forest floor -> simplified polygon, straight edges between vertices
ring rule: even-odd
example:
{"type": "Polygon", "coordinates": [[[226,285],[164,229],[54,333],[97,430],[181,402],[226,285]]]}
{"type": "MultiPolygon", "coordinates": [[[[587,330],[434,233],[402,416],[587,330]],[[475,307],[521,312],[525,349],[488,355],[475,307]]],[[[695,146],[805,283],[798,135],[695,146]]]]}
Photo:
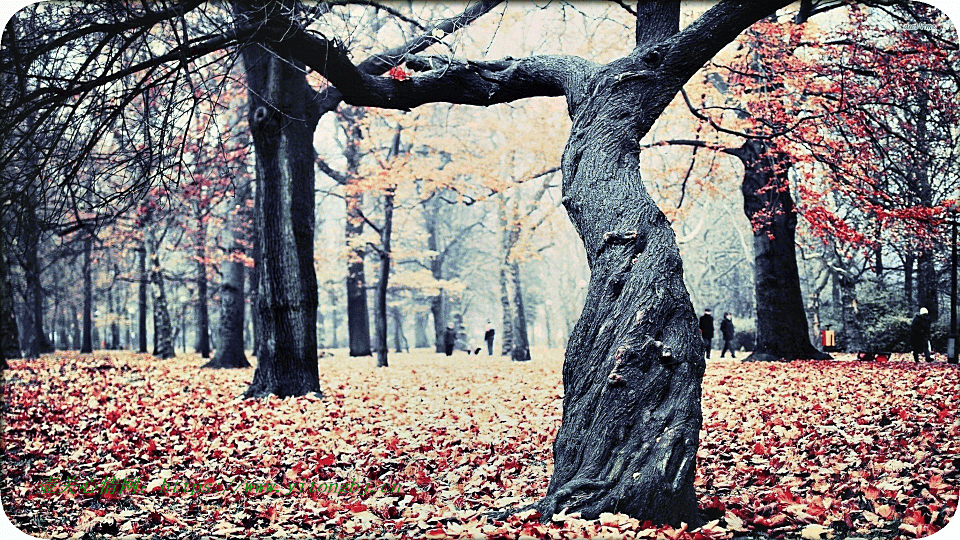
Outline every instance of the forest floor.
{"type": "Polygon", "coordinates": [[[528,363],[457,353],[451,358],[425,351],[390,355],[391,368],[377,369],[372,358],[349,358],[342,350],[319,360],[323,397],[240,400],[254,369],[206,371],[196,354],[165,361],[127,352],[101,351],[91,355],[62,352],[31,361],[13,360],[3,388],[4,444],[2,499],[5,512],[19,529],[36,537],[69,538],[385,537],[580,538],[584,537],[695,538],[765,537],[828,538],[926,536],[942,527],[956,511],[960,464],[960,424],[957,416],[959,369],[942,363],[915,364],[898,354],[887,363],[864,363],[842,354],[834,361],[744,364],[730,359],[708,361],[703,388],[704,419],[696,484],[702,512],[710,523],[696,531],[654,528],[622,515],[605,514],[592,522],[561,514],[544,525],[531,510],[499,523],[484,516],[487,510],[536,502],[545,492],[552,468],[551,446],[562,415],[561,351],[540,352],[528,363]],[[318,493],[306,486],[331,482],[367,484],[369,493],[318,493]],[[186,480],[224,486],[225,490],[176,494],[162,491],[186,480]],[[133,493],[117,492],[113,479],[123,479],[133,493]]]}

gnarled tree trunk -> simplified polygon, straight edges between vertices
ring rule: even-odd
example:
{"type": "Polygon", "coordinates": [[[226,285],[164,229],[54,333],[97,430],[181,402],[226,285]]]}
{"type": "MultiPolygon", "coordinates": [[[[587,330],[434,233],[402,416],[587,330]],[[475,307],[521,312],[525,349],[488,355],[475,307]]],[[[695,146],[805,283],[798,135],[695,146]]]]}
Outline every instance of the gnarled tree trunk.
{"type": "MultiPolygon", "coordinates": [[[[243,47],[242,54],[249,87],[249,117],[256,155],[257,189],[256,222],[261,260],[258,289],[258,309],[260,332],[257,345],[257,369],[245,396],[256,397],[272,394],[282,397],[304,395],[309,392],[320,392],[316,340],[317,282],[313,263],[314,215],[314,171],[315,153],[312,145],[313,135],[319,116],[301,65],[287,57],[282,57],[263,46],[251,44],[243,47]]],[[[261,17],[262,13],[253,11],[251,17],[261,17]]],[[[237,7],[238,15],[242,17],[244,8],[237,7]]]]}

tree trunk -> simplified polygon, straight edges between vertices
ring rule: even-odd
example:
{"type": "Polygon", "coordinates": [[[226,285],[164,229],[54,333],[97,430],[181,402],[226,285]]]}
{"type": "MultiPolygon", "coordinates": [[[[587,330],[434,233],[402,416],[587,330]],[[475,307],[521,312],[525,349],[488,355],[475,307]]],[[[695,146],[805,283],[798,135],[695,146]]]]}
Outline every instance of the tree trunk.
{"type": "Polygon", "coordinates": [[[510,303],[506,267],[505,263],[501,263],[499,274],[502,314],[502,324],[503,334],[501,340],[501,355],[506,356],[510,355],[513,348],[513,329],[514,325],[513,314],[513,310],[510,303]]]}
{"type": "Polygon", "coordinates": [[[426,348],[430,346],[430,341],[427,332],[427,328],[429,316],[425,313],[417,313],[415,321],[415,348],[426,348]]]}
{"type": "Polygon", "coordinates": [[[23,238],[24,248],[24,254],[23,269],[27,284],[28,297],[29,301],[24,312],[30,317],[26,322],[30,332],[30,337],[26,357],[31,358],[37,358],[42,354],[50,353],[54,350],[43,328],[43,292],[41,278],[41,268],[39,260],[39,248],[41,232],[34,207],[28,207],[23,209],[25,221],[23,238]]]}
{"type": "MultiPolygon", "coordinates": [[[[314,152],[312,141],[319,114],[301,65],[287,58],[281,58],[261,45],[251,44],[243,47],[242,54],[249,87],[249,118],[256,156],[257,187],[256,222],[261,259],[258,288],[258,309],[260,332],[257,345],[257,368],[245,396],[260,397],[272,394],[282,397],[304,395],[310,392],[320,393],[316,340],[317,282],[313,263],[314,219],[314,152]]],[[[235,7],[238,11],[249,8],[235,7]]]]}
{"type": "Polygon", "coordinates": [[[394,305],[391,310],[394,328],[394,339],[395,351],[399,353],[405,351],[409,352],[409,346],[408,341],[403,330],[403,314],[400,308],[394,305]]]}
{"type": "Polygon", "coordinates": [[[384,199],[384,219],[380,234],[380,246],[379,250],[380,262],[380,274],[377,289],[375,323],[376,321],[377,351],[377,367],[388,367],[387,326],[387,294],[391,261],[391,242],[394,201],[394,187],[389,187],[385,190],[384,199]]]}
{"type": "Polygon", "coordinates": [[[915,258],[912,252],[908,252],[904,258],[904,299],[906,304],[909,308],[913,306],[913,283],[914,279],[913,275],[915,258]]]}
{"type": "Polygon", "coordinates": [[[514,329],[513,334],[513,346],[511,352],[511,359],[514,361],[529,361],[531,358],[529,348],[529,343],[526,318],[522,294],[519,262],[513,261],[509,264],[513,283],[514,299],[514,307],[515,305],[513,324],[514,329]]]}
{"type": "MultiPolygon", "coordinates": [[[[365,276],[364,254],[365,248],[361,246],[357,246],[351,249],[347,269],[346,287],[347,295],[348,331],[350,356],[368,356],[372,354],[371,346],[369,316],[365,276]]],[[[362,194],[348,194],[346,198],[347,212],[345,230],[347,245],[354,245],[363,232],[363,223],[359,212],[362,202],[362,194]]]]}
{"type": "Polygon", "coordinates": [[[165,291],[162,269],[159,258],[159,243],[156,239],[152,226],[148,225],[146,229],[146,248],[149,252],[151,263],[151,279],[153,294],[154,322],[154,348],[153,355],[162,359],[166,359],[175,357],[172,322],[169,313],[165,291]]]}
{"type": "Polygon", "coordinates": [[[701,421],[701,381],[705,366],[696,317],[683,280],[682,264],[672,226],[643,187],[636,145],[679,89],[658,79],[632,78],[660,59],[647,47],[639,47],[630,56],[584,74],[582,91],[567,98],[574,125],[562,158],[563,203],[584,244],[591,273],[584,309],[568,342],[563,369],[563,419],[554,444],[554,472],[545,498],[538,505],[540,513],[549,517],[559,511],[580,512],[583,519],[595,519],[603,512],[618,512],[659,523],[700,525],[693,481],[701,421]]]}
{"type": "Polygon", "coordinates": [[[146,266],[146,257],[147,257],[145,245],[141,242],[136,249],[138,258],[137,260],[138,270],[138,339],[139,345],[138,352],[143,353],[148,353],[147,334],[147,318],[148,276],[146,266]]]}
{"type": "Polygon", "coordinates": [[[931,323],[935,323],[939,318],[938,279],[932,249],[924,249],[919,254],[917,261],[917,307],[927,307],[929,312],[931,323]]]}
{"type": "Polygon", "coordinates": [[[742,147],[728,152],[740,158],[745,168],[741,189],[744,197],[744,211],[753,226],[755,259],[755,286],[757,302],[757,349],[744,361],[795,359],[827,359],[831,357],[811,345],[796,259],[795,231],[797,219],[787,179],[788,157],[768,153],[760,141],[746,141],[742,147]]]}
{"type": "Polygon", "coordinates": [[[200,354],[202,358],[210,358],[210,338],[208,304],[208,288],[206,254],[206,226],[200,222],[199,226],[195,251],[197,259],[196,264],[196,273],[197,295],[195,315],[196,319],[196,338],[195,351],[200,354]]]}
{"type": "MultiPolygon", "coordinates": [[[[356,245],[363,232],[364,221],[361,214],[363,194],[348,185],[345,199],[346,211],[345,239],[350,252],[347,268],[347,303],[350,356],[368,356],[372,353],[370,336],[369,313],[365,280],[365,246],[356,245]]],[[[361,157],[359,147],[362,134],[359,121],[365,113],[362,108],[344,106],[339,109],[339,117],[343,120],[346,136],[344,155],[347,161],[347,174],[350,183],[358,177],[361,157]]]]}
{"type": "Polygon", "coordinates": [[[82,345],[82,333],[78,310],[76,304],[71,304],[71,312],[72,316],[71,321],[71,328],[72,332],[71,343],[71,349],[79,351],[82,345]]]}
{"type": "Polygon", "coordinates": [[[856,297],[856,283],[854,279],[841,273],[836,277],[841,291],[841,307],[842,321],[840,341],[842,345],[847,352],[853,352],[862,351],[864,347],[864,343],[859,320],[856,297]]]}
{"type": "Polygon", "coordinates": [[[329,295],[331,311],[331,348],[339,348],[338,329],[340,322],[338,315],[336,296],[332,291],[329,295]]]}
{"type": "Polygon", "coordinates": [[[60,350],[69,350],[70,346],[68,331],[68,324],[66,312],[66,306],[63,306],[60,310],[57,317],[57,340],[56,347],[60,350]]]}
{"type": "Polygon", "coordinates": [[[83,241],[83,265],[82,269],[83,277],[83,318],[82,341],[80,351],[81,354],[88,353],[92,353],[93,349],[92,306],[93,302],[92,293],[92,271],[91,266],[92,244],[93,237],[89,234],[85,234],[83,241]]]}
{"type": "MultiPolygon", "coordinates": [[[[6,260],[5,245],[0,245],[0,369],[7,369],[7,360],[21,357],[14,303],[13,289],[9,279],[9,270],[6,260]]],[[[0,241],[6,242],[6,234],[0,231],[0,241]]]]}
{"type": "MultiPolygon", "coordinates": [[[[250,310],[250,318],[252,330],[252,346],[253,356],[256,356],[259,349],[259,344],[261,340],[261,329],[259,313],[259,286],[262,263],[262,251],[260,245],[260,233],[257,229],[256,222],[256,217],[260,211],[260,196],[254,196],[254,225],[251,231],[253,255],[253,266],[250,272],[248,293],[250,310]]],[[[256,184],[256,190],[259,190],[259,184],[256,184]]]]}
{"type": "MultiPolygon", "coordinates": [[[[429,204],[429,213],[425,212],[425,218],[424,225],[427,231],[427,249],[434,254],[430,262],[432,278],[439,281],[443,279],[443,257],[439,251],[438,225],[440,208],[438,199],[435,197],[429,204]]],[[[430,307],[434,325],[434,338],[435,352],[439,354],[445,351],[444,337],[446,328],[446,319],[447,311],[446,306],[447,300],[443,289],[440,289],[437,294],[431,298],[430,307]]]]}
{"type": "Polygon", "coordinates": [[[120,335],[120,330],[114,296],[114,286],[113,283],[107,291],[108,311],[108,317],[110,321],[109,326],[109,334],[108,349],[117,350],[121,348],[120,335]]]}
{"type": "Polygon", "coordinates": [[[245,213],[242,209],[246,208],[250,193],[250,181],[243,181],[235,193],[232,207],[237,209],[229,218],[225,228],[226,241],[228,246],[227,260],[224,264],[224,275],[220,290],[221,306],[218,330],[217,346],[214,358],[202,367],[208,368],[245,368],[251,366],[245,355],[243,335],[245,316],[245,267],[242,258],[244,248],[240,231],[245,213]]]}

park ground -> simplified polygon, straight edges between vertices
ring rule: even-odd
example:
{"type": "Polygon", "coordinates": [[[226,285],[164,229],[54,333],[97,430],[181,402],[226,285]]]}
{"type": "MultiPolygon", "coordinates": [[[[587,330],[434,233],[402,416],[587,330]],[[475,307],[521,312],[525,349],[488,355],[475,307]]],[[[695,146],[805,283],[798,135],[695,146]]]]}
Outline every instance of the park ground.
{"type": "Polygon", "coordinates": [[[534,503],[545,492],[552,468],[551,446],[562,415],[561,351],[541,351],[528,363],[456,353],[452,359],[426,351],[391,354],[391,368],[377,369],[372,358],[349,358],[343,350],[319,360],[323,397],[241,400],[254,369],[204,371],[202,358],[189,354],[165,361],[121,351],[99,351],[89,356],[64,351],[35,360],[14,360],[4,376],[4,444],[2,503],[7,516],[23,531],[40,538],[80,538],[379,537],[532,538],[632,537],[647,538],[826,538],[923,537],[943,527],[956,512],[960,464],[957,367],[943,363],[915,364],[899,353],[886,363],[863,363],[840,353],[834,361],[746,364],[725,358],[709,360],[703,386],[703,424],[696,486],[707,525],[696,531],[651,526],[622,515],[605,514],[592,522],[561,514],[546,524],[531,510],[498,522],[485,515],[488,510],[534,503]],[[398,493],[348,494],[225,491],[174,495],[155,492],[164,480],[244,485],[248,483],[335,482],[400,483],[398,493]],[[86,488],[92,495],[75,494],[63,487],[78,479],[93,484],[115,477],[153,489],[141,495],[86,488]]]}

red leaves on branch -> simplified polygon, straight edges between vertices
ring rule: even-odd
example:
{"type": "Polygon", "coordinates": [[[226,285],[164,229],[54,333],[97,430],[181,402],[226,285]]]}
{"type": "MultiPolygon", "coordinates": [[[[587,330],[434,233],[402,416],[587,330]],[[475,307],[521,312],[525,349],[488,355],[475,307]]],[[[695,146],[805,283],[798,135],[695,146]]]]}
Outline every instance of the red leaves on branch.
{"type": "Polygon", "coordinates": [[[391,78],[398,81],[404,81],[410,79],[409,73],[399,66],[395,66],[388,70],[387,75],[391,78]]]}

